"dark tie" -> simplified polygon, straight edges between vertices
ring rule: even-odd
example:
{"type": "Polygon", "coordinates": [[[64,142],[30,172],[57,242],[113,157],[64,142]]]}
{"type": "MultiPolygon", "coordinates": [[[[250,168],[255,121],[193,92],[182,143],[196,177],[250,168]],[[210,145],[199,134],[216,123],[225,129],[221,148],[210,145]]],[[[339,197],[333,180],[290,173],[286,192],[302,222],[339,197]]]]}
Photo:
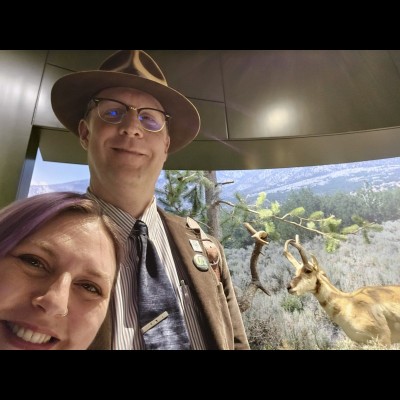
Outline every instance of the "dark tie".
{"type": "Polygon", "coordinates": [[[174,350],[185,349],[190,349],[190,343],[184,319],[171,283],[159,258],[153,243],[148,237],[148,231],[147,226],[142,220],[137,220],[131,232],[131,236],[136,237],[137,241],[139,260],[138,283],[138,295],[139,321],[145,343],[146,349],[174,350]]]}

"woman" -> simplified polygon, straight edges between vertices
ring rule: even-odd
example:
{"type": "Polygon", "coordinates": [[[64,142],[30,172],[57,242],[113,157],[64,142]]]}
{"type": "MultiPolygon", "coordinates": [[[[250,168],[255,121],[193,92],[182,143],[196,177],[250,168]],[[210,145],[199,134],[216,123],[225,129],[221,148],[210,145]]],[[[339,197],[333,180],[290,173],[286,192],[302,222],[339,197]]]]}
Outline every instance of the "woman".
{"type": "Polygon", "coordinates": [[[43,194],[17,201],[0,211],[0,349],[49,349],[88,349],[105,318],[119,263],[120,250],[117,229],[112,221],[102,213],[97,204],[83,195],[74,193],[61,192],[43,194]]]}

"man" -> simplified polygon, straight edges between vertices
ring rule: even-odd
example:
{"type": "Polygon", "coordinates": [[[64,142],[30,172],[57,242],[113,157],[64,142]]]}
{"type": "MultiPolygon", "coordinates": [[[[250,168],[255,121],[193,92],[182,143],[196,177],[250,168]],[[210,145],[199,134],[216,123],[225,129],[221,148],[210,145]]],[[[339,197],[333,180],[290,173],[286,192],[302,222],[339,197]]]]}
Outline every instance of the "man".
{"type": "Polygon", "coordinates": [[[157,207],[154,194],[157,180],[169,153],[180,150],[195,138],[200,128],[199,114],[193,104],[184,96],[168,86],[162,71],[151,57],[141,50],[126,50],[117,52],[104,61],[99,70],[73,73],[63,77],[56,82],[52,90],[52,107],[57,117],[67,129],[79,136],[81,145],[88,152],[88,162],[91,176],[88,196],[98,201],[104,209],[117,223],[127,239],[126,257],[121,267],[110,315],[91,348],[134,349],[145,349],[145,339],[138,321],[139,310],[137,273],[138,267],[138,256],[133,241],[128,238],[137,219],[146,222],[149,230],[149,237],[153,241],[171,282],[187,328],[191,349],[249,349],[248,342],[226,262],[221,245],[212,237],[206,238],[195,221],[166,213],[157,207]],[[213,266],[207,262],[207,255],[215,262],[213,266]]]}

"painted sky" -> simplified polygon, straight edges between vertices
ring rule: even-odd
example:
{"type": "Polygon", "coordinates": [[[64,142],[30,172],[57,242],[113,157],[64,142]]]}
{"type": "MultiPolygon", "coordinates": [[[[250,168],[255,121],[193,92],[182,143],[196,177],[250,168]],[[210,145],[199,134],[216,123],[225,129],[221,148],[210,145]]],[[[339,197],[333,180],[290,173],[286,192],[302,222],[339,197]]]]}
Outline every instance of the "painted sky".
{"type": "Polygon", "coordinates": [[[49,185],[59,183],[70,182],[80,180],[89,179],[89,169],[87,165],[67,164],[63,163],[49,162],[43,161],[40,151],[39,149],[36,160],[31,182],[31,185],[49,185]]]}
{"type": "MultiPolygon", "coordinates": [[[[31,185],[44,186],[67,183],[79,181],[89,181],[90,176],[88,165],[67,164],[43,161],[39,150],[38,155],[36,160],[31,182],[31,185]]],[[[274,177],[281,177],[280,172],[283,172],[286,178],[301,173],[304,177],[305,170],[309,168],[311,174],[313,169],[320,170],[320,166],[302,167],[277,169],[273,170],[274,177]]],[[[391,180],[395,179],[398,183],[400,181],[399,172],[400,157],[392,159],[394,163],[388,170],[386,166],[388,164],[384,162],[385,173],[391,180]]],[[[358,163],[338,164],[337,167],[344,166],[346,170],[351,168],[353,175],[358,165],[362,165],[364,169],[368,167],[369,161],[358,163]]],[[[239,182],[241,178],[240,171],[221,171],[221,176],[225,176],[224,172],[228,173],[231,178],[239,182]]],[[[371,162],[371,180],[373,177],[373,172],[377,168],[375,165],[377,160],[371,162]]],[[[275,181],[270,177],[264,178],[275,186],[279,187],[278,182],[272,183],[275,181]]],[[[269,170],[258,170],[258,176],[264,171],[268,172],[269,170]]],[[[382,181],[382,176],[378,174],[378,178],[382,181]]],[[[304,180],[298,184],[304,186],[304,180]]],[[[334,178],[329,175],[331,180],[334,178]]],[[[271,193],[274,191],[269,188],[271,193]]],[[[244,190],[243,186],[240,190],[244,190]]],[[[235,191],[239,189],[235,188],[235,191]]]]}

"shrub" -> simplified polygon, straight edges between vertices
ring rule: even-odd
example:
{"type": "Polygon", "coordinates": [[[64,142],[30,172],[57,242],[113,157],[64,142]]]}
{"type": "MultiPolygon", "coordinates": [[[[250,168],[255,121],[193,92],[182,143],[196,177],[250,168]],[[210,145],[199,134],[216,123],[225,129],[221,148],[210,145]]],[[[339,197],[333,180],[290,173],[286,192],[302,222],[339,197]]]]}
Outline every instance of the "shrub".
{"type": "Polygon", "coordinates": [[[288,295],[283,298],[283,299],[281,303],[282,308],[286,311],[290,313],[292,313],[296,311],[299,312],[303,311],[303,304],[300,298],[296,296],[292,295],[288,295]]]}

